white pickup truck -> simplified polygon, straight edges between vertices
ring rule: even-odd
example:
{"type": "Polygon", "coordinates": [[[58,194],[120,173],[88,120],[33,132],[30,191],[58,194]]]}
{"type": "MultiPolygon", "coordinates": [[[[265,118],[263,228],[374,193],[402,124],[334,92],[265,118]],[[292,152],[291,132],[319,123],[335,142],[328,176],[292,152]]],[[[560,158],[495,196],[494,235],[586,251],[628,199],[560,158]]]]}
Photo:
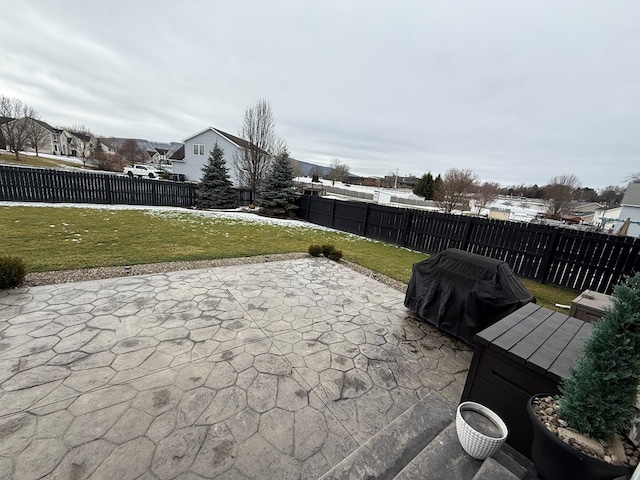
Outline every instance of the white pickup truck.
{"type": "Polygon", "coordinates": [[[152,179],[161,177],[160,176],[163,172],[155,167],[151,165],[138,164],[131,167],[125,167],[123,171],[124,174],[130,177],[134,177],[135,176],[140,178],[145,177],[152,179]]]}

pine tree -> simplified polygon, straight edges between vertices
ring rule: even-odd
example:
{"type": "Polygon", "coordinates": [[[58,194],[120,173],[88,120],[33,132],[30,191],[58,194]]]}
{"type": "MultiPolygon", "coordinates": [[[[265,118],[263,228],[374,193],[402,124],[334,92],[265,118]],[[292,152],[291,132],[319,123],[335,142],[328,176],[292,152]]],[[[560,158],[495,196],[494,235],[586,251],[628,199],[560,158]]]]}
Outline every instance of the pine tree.
{"type": "Polygon", "coordinates": [[[257,202],[265,214],[277,216],[290,216],[296,208],[295,201],[296,195],[294,189],[293,174],[293,170],[288,151],[285,149],[276,156],[265,180],[257,202]]]}
{"type": "Polygon", "coordinates": [[[443,180],[440,174],[438,174],[438,175],[434,180],[432,193],[431,198],[432,200],[436,195],[436,194],[442,187],[443,180]]]}
{"type": "Polygon", "coordinates": [[[421,196],[428,200],[433,199],[434,191],[434,180],[432,175],[429,171],[421,177],[413,191],[414,194],[421,196]]]}
{"type": "Polygon", "coordinates": [[[224,151],[216,143],[213,149],[210,153],[208,161],[202,168],[203,176],[197,190],[197,205],[201,208],[216,208],[227,209],[236,207],[236,193],[230,180],[228,170],[224,158],[224,151]]]}
{"type": "Polygon", "coordinates": [[[428,172],[426,177],[425,198],[428,200],[433,200],[435,191],[435,181],[431,173],[429,172],[428,172]]]}
{"type": "Polygon", "coordinates": [[[627,431],[633,414],[640,374],[640,272],[615,287],[612,299],[612,307],[606,310],[605,316],[593,325],[592,332],[584,343],[582,352],[571,371],[571,375],[564,380],[559,407],[560,416],[571,426],[585,433],[605,440],[618,431],[627,431]]]}

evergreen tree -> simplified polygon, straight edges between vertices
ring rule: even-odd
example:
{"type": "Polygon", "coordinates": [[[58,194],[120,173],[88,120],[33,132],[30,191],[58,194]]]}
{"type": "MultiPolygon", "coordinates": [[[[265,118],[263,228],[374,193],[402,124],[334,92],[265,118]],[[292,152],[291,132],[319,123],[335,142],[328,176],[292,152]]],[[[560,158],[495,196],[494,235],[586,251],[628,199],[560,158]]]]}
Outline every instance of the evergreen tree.
{"type": "Polygon", "coordinates": [[[431,173],[429,172],[421,177],[413,191],[414,194],[421,196],[428,200],[433,199],[434,191],[434,184],[435,182],[431,173]]]}
{"type": "Polygon", "coordinates": [[[421,196],[426,198],[426,179],[427,175],[423,173],[423,175],[419,180],[415,187],[413,189],[413,193],[416,195],[421,196]]]}
{"type": "Polygon", "coordinates": [[[571,375],[565,379],[561,389],[562,395],[559,405],[559,414],[572,426],[582,432],[605,440],[618,431],[628,432],[634,410],[640,375],[640,272],[615,287],[612,298],[612,306],[606,310],[605,316],[593,325],[591,335],[585,340],[581,354],[571,370],[571,375]]]}
{"type": "Polygon", "coordinates": [[[438,190],[442,188],[443,181],[440,174],[438,174],[438,175],[434,180],[432,194],[431,199],[433,199],[438,191],[438,190]]]}
{"type": "Polygon", "coordinates": [[[264,182],[257,203],[266,215],[290,216],[296,208],[295,201],[296,194],[295,194],[293,178],[293,171],[288,151],[285,148],[276,156],[264,182]]]}
{"type": "Polygon", "coordinates": [[[224,158],[224,151],[216,143],[213,149],[210,153],[208,161],[202,168],[203,176],[197,190],[197,205],[201,208],[216,208],[227,209],[236,207],[236,193],[230,180],[228,170],[224,158]]]}

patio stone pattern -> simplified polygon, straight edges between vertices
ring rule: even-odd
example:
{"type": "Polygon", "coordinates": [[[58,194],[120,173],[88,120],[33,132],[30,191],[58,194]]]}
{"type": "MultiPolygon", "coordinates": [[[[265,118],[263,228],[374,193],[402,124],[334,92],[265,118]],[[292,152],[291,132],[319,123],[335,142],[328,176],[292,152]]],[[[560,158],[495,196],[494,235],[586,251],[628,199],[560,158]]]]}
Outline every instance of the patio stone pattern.
{"type": "Polygon", "coordinates": [[[0,478],[31,479],[189,479],[318,478],[421,399],[436,391],[454,407],[460,399],[472,353],[469,347],[412,318],[403,305],[404,294],[330,260],[312,258],[281,262],[223,267],[0,291],[0,478]]]}

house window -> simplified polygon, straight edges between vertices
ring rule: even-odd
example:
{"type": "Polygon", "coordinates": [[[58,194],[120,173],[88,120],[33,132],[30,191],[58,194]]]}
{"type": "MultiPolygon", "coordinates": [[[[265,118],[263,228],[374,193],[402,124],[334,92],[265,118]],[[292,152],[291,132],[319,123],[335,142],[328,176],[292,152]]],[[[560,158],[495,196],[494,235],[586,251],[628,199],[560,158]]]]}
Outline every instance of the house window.
{"type": "Polygon", "coordinates": [[[193,150],[194,155],[205,155],[205,149],[203,144],[194,144],[194,152],[193,150]]]}

